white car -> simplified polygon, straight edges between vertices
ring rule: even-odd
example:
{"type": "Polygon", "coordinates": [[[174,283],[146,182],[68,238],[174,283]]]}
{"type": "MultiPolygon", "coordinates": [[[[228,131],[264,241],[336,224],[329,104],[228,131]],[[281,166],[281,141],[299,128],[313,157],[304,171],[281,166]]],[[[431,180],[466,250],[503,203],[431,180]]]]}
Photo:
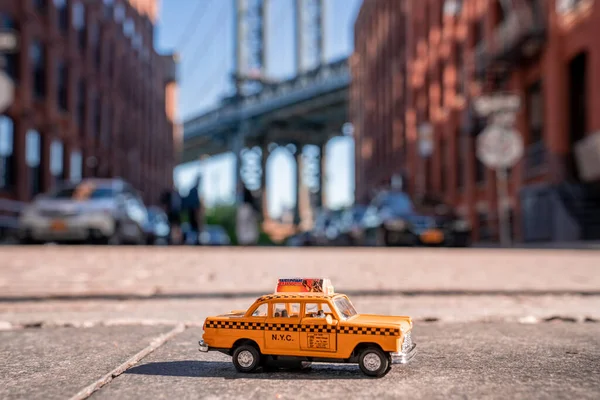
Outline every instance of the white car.
{"type": "Polygon", "coordinates": [[[140,244],[146,243],[148,234],[146,229],[148,216],[145,206],[135,189],[122,179],[101,179],[89,178],[77,184],[64,185],[46,194],[39,195],[24,209],[19,218],[19,238],[21,243],[37,243],[61,241],[84,241],[90,243],[121,244],[123,243],[140,244]]]}

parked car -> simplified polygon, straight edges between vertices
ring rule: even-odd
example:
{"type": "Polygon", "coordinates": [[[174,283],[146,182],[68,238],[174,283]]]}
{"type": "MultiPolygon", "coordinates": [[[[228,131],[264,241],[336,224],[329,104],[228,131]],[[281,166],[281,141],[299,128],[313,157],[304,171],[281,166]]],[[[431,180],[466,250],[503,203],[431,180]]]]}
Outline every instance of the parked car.
{"type": "Polygon", "coordinates": [[[306,232],[301,232],[294,235],[290,237],[286,240],[286,245],[290,247],[304,247],[311,246],[312,244],[312,236],[311,232],[305,231],[306,232]]]}
{"type": "Polygon", "coordinates": [[[19,239],[21,243],[34,243],[72,241],[82,241],[90,243],[121,244],[125,243],[138,244],[147,243],[146,227],[148,218],[146,208],[137,191],[128,183],[120,179],[104,179],[88,178],[77,184],[65,184],[50,192],[38,195],[22,212],[19,217],[19,239]]]}
{"type": "Polygon", "coordinates": [[[147,244],[154,245],[165,245],[169,243],[170,237],[170,225],[166,214],[160,207],[152,206],[147,209],[148,216],[146,225],[147,239],[147,244]]]}
{"type": "Polygon", "coordinates": [[[421,201],[416,205],[407,193],[399,191],[383,191],[374,198],[364,216],[363,221],[364,228],[363,243],[369,245],[381,246],[404,245],[414,246],[421,245],[429,245],[466,247],[470,244],[471,228],[467,221],[457,216],[450,207],[439,201],[421,201]]]}
{"type": "Polygon", "coordinates": [[[318,214],[317,218],[316,218],[312,232],[313,243],[317,246],[327,246],[336,244],[340,231],[340,224],[342,211],[336,211],[324,210],[318,214]]]}
{"type": "Polygon", "coordinates": [[[341,216],[339,226],[339,234],[336,242],[340,245],[353,246],[359,245],[362,229],[363,231],[362,223],[364,216],[368,207],[364,205],[355,205],[349,209],[344,211],[341,216]]]}
{"type": "Polygon", "coordinates": [[[231,244],[231,240],[225,229],[221,226],[217,225],[205,225],[204,229],[199,238],[200,244],[208,246],[227,246],[231,244]]]}

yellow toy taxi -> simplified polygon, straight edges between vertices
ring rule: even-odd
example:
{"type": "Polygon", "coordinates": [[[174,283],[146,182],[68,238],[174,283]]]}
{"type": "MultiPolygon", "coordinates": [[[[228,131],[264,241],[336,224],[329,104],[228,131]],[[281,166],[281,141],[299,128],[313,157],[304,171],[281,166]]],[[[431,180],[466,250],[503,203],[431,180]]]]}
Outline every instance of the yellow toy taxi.
{"type": "Polygon", "coordinates": [[[293,361],[309,364],[313,362],[340,363],[357,363],[364,374],[371,377],[381,377],[387,374],[393,364],[408,364],[416,354],[416,345],[412,339],[413,322],[409,316],[389,316],[358,313],[346,295],[334,292],[329,279],[314,279],[293,278],[278,280],[275,293],[261,296],[247,309],[207,318],[203,324],[204,333],[198,347],[201,352],[216,351],[232,356],[233,365],[240,372],[251,372],[271,361],[293,361]]]}

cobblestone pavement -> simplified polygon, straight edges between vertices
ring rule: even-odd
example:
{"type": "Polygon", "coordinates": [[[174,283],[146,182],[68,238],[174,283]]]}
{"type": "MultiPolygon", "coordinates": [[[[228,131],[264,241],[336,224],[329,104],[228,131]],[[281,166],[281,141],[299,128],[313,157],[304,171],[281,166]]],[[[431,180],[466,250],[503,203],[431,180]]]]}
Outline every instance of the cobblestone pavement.
{"type": "Polygon", "coordinates": [[[0,249],[0,371],[6,384],[0,386],[0,399],[168,398],[261,398],[398,398],[408,393],[415,398],[600,398],[600,342],[600,253],[594,251],[407,249],[315,249],[307,250],[285,249],[125,248],[33,246],[24,248],[5,246],[0,249]],[[258,295],[273,291],[277,276],[329,276],[338,291],[349,293],[359,312],[410,315],[415,319],[415,338],[420,352],[410,365],[393,369],[386,377],[377,380],[365,379],[356,365],[315,364],[310,371],[274,371],[245,375],[235,373],[229,356],[198,353],[197,342],[202,333],[201,324],[206,316],[248,307],[258,295]]]}
{"type": "Polygon", "coordinates": [[[273,290],[276,276],[327,276],[333,280],[335,288],[349,293],[362,291],[381,292],[496,291],[594,292],[600,294],[600,252],[593,250],[554,250],[444,249],[290,249],[286,248],[258,249],[229,248],[211,249],[192,247],[125,247],[121,248],[44,246],[30,247],[4,246],[0,251],[0,299],[16,297],[133,295],[144,296],[169,294],[190,295],[209,295],[243,293],[258,295],[273,290]]]}

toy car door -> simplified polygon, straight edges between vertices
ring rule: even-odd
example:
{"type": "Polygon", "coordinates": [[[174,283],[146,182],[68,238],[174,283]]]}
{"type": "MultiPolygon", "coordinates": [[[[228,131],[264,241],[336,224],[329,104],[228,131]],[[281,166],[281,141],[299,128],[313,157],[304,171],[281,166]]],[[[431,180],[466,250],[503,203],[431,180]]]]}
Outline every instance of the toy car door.
{"type": "Polygon", "coordinates": [[[333,352],[337,351],[337,321],[333,319],[333,315],[327,302],[321,301],[311,301],[304,302],[303,313],[300,330],[300,349],[306,351],[314,351],[333,352]]]}
{"type": "Polygon", "coordinates": [[[300,351],[299,336],[300,312],[300,301],[272,301],[270,305],[269,317],[265,327],[265,346],[271,354],[274,351],[281,351],[283,354],[300,351]]]}

